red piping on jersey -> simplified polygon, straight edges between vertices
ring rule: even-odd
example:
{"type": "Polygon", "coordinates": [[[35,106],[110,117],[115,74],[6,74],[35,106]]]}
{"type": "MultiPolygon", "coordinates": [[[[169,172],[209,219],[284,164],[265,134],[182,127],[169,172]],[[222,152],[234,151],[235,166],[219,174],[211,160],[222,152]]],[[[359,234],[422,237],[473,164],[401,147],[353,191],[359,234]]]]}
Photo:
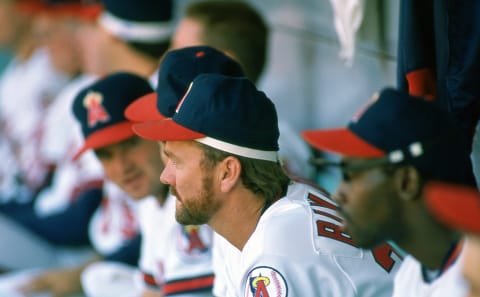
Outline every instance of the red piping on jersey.
{"type": "Polygon", "coordinates": [[[443,274],[449,267],[453,265],[458,258],[461,252],[463,245],[463,240],[462,240],[458,242],[453,250],[446,260],[444,264],[441,268],[441,274],[443,274]]]}
{"type": "Polygon", "coordinates": [[[146,284],[151,287],[158,288],[159,288],[159,286],[156,281],[153,275],[143,272],[142,273],[143,279],[145,284],[146,284]]]}
{"type": "Polygon", "coordinates": [[[191,291],[210,290],[213,288],[214,277],[213,273],[208,275],[202,276],[191,279],[184,279],[166,283],[162,289],[162,293],[167,296],[168,295],[182,293],[191,291]]]}

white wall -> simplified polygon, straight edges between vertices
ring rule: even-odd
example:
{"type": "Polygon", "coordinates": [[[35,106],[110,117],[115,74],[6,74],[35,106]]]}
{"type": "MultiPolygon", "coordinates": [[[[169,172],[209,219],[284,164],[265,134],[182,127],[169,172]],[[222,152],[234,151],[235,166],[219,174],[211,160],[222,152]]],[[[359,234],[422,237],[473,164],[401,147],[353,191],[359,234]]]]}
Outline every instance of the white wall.
{"type": "Polygon", "coordinates": [[[266,16],[272,27],[270,54],[270,61],[263,80],[260,85],[276,103],[280,116],[287,119],[297,129],[331,127],[346,124],[351,115],[370,97],[373,92],[387,85],[395,86],[395,64],[398,1],[388,1],[388,6],[378,13],[378,4],[386,1],[366,0],[364,21],[357,35],[355,58],[351,67],[347,67],[338,56],[340,48],[333,24],[333,12],[329,0],[313,0],[287,1],[271,0],[269,1],[257,1],[263,5],[257,5],[266,16]],[[385,40],[383,47],[381,40],[385,40]],[[382,32],[384,37],[379,37],[382,32]]]}

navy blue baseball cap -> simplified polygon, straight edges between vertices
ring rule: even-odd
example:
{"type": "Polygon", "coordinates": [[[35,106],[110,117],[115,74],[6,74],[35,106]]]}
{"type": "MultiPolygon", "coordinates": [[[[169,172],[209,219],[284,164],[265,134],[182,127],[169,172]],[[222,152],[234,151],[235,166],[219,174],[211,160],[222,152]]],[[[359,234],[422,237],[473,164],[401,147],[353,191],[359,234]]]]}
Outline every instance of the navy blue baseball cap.
{"type": "Polygon", "coordinates": [[[118,38],[129,42],[148,43],[156,43],[169,40],[173,31],[172,22],[173,5],[172,0],[103,0],[105,10],[99,18],[99,25],[118,38]]]}
{"type": "Polygon", "coordinates": [[[279,135],[277,114],[273,102],[262,92],[256,89],[255,85],[245,77],[232,77],[219,74],[208,73],[197,76],[193,81],[185,94],[178,104],[172,118],[135,124],[133,128],[135,132],[142,137],[149,139],[163,141],[173,141],[194,140],[214,148],[237,155],[249,158],[278,162],[278,139],[279,135]]]}
{"type": "Polygon", "coordinates": [[[309,144],[318,149],[348,157],[365,158],[385,158],[391,163],[407,163],[413,165],[428,178],[440,180],[463,183],[470,183],[472,175],[467,168],[471,168],[469,163],[467,142],[450,113],[438,107],[433,103],[391,88],[386,88],[372,98],[350,121],[346,128],[302,131],[302,136],[309,144]]]}
{"type": "Polygon", "coordinates": [[[79,92],[75,98],[72,107],[75,117],[81,126],[82,133],[85,139],[84,144],[73,158],[76,159],[88,149],[96,149],[125,140],[135,135],[132,130],[132,122],[126,119],[124,115],[125,110],[129,104],[138,98],[153,91],[149,81],[142,77],[126,72],[118,72],[105,77],[97,81],[79,92]]]}
{"type": "Polygon", "coordinates": [[[137,100],[128,107],[125,114],[128,119],[138,122],[157,120],[167,117],[173,116],[178,103],[196,76],[203,73],[214,73],[223,74],[229,76],[245,76],[239,63],[234,60],[223,53],[209,46],[194,46],[170,51],[166,54],[161,63],[158,75],[158,83],[156,92],[147,95],[137,100]]]}

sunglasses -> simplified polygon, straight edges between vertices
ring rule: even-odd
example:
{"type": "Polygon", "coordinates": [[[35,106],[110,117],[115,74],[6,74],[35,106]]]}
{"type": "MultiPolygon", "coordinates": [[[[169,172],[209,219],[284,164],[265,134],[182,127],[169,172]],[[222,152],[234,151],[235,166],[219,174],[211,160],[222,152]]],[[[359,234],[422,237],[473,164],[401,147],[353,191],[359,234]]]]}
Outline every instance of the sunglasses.
{"type": "Polygon", "coordinates": [[[334,161],[323,158],[312,158],[308,161],[314,166],[322,168],[328,167],[332,167],[340,169],[341,174],[344,181],[351,181],[354,174],[362,171],[378,167],[389,165],[393,165],[391,161],[388,157],[383,158],[377,158],[366,160],[361,161],[349,162],[344,160],[340,161],[334,161]]]}

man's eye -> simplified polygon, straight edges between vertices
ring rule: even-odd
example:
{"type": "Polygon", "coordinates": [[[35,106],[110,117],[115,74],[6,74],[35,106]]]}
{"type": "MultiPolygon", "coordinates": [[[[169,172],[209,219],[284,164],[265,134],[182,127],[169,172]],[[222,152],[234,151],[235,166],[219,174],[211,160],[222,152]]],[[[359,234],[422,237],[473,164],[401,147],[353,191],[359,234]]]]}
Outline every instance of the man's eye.
{"type": "Polygon", "coordinates": [[[139,139],[138,137],[133,137],[124,142],[124,146],[127,147],[132,147],[138,144],[140,140],[139,139]]]}
{"type": "Polygon", "coordinates": [[[168,158],[168,164],[169,162],[172,166],[176,166],[177,165],[176,160],[175,162],[172,158],[168,158]]]}
{"type": "Polygon", "coordinates": [[[107,152],[103,150],[95,150],[94,152],[97,158],[101,160],[105,160],[109,158],[112,155],[107,152]]]}
{"type": "Polygon", "coordinates": [[[122,151],[126,151],[130,149],[135,148],[140,142],[140,141],[137,137],[133,137],[129,139],[125,141],[124,141],[120,144],[120,148],[122,151]]]}

